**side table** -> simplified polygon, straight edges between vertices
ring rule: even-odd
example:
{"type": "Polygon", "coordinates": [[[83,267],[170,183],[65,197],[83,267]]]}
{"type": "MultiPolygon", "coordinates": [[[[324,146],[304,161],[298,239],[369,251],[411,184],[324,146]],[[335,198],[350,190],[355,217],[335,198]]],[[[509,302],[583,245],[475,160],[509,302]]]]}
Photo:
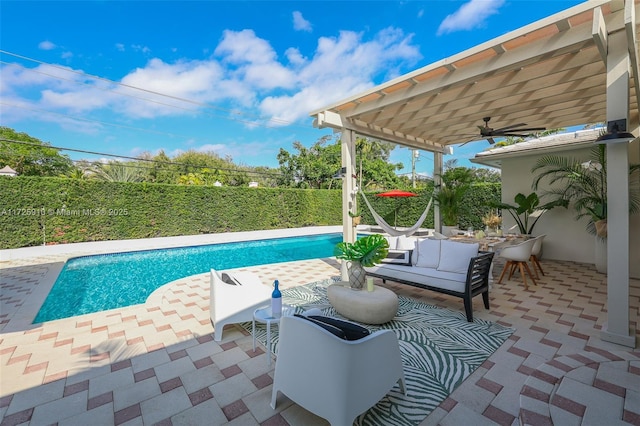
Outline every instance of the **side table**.
{"type": "Polygon", "coordinates": [[[279,325],[280,320],[282,316],[287,316],[293,315],[295,311],[294,307],[287,305],[282,305],[282,315],[281,317],[274,317],[272,314],[271,306],[264,306],[256,309],[253,314],[252,328],[253,344],[253,350],[255,353],[256,347],[256,322],[266,325],[266,333],[267,331],[266,341],[268,360],[268,365],[271,366],[271,325],[279,325]]]}

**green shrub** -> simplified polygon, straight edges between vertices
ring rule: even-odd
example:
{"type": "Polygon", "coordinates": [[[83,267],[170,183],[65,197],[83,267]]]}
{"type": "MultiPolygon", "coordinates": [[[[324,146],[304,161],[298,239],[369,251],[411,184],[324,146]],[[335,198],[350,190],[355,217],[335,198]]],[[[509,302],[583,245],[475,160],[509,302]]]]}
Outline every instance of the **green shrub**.
{"type": "MultiPolygon", "coordinates": [[[[19,176],[14,178],[0,177],[3,204],[0,208],[0,249],[5,249],[50,244],[129,239],[316,226],[339,225],[342,220],[342,194],[340,190],[312,190],[304,189],[192,186],[140,183],[127,183],[74,179],[19,176]]],[[[418,193],[417,197],[394,199],[366,195],[374,207],[389,223],[393,223],[395,211],[397,207],[398,226],[412,226],[424,211],[433,190],[429,188],[418,193]]],[[[466,196],[459,225],[481,227],[481,219],[487,210],[486,206],[489,199],[500,200],[500,186],[493,184],[473,186],[466,196]]],[[[358,200],[365,224],[376,224],[363,201],[358,200]]],[[[423,226],[433,228],[433,208],[423,226]]]]}

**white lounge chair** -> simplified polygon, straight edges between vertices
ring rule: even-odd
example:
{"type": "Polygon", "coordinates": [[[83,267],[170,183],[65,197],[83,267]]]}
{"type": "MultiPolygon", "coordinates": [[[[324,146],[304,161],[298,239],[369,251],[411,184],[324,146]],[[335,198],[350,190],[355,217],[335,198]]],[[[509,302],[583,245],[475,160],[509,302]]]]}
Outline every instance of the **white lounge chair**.
{"type": "Polygon", "coordinates": [[[224,326],[229,324],[252,321],[255,309],[269,303],[272,290],[267,286],[263,284],[258,276],[250,272],[237,272],[228,275],[237,282],[235,285],[224,282],[220,273],[211,268],[210,275],[211,284],[210,291],[210,317],[214,327],[214,340],[221,342],[224,326]]]}
{"type": "Polygon", "coordinates": [[[272,393],[271,407],[275,410],[278,392],[285,394],[288,398],[309,411],[327,420],[334,426],[351,425],[357,416],[366,411],[384,397],[395,384],[399,382],[401,392],[405,392],[404,373],[397,336],[390,330],[379,330],[357,340],[344,340],[321,327],[303,318],[293,316],[281,318],[279,342],[272,393]]]}

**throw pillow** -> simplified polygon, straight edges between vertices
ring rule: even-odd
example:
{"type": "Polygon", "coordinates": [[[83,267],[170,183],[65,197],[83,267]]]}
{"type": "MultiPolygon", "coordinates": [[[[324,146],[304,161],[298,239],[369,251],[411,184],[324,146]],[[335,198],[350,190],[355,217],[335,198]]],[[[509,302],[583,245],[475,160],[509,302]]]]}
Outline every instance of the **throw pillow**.
{"type": "Polygon", "coordinates": [[[225,272],[222,272],[220,276],[220,279],[224,282],[228,284],[235,285],[241,285],[233,276],[225,272]]]}
{"type": "Polygon", "coordinates": [[[416,244],[416,251],[418,252],[415,264],[418,267],[437,268],[441,257],[441,242],[442,241],[438,240],[425,239],[416,244]]]}
{"type": "Polygon", "coordinates": [[[437,268],[438,271],[461,273],[467,273],[470,260],[478,255],[479,245],[478,243],[465,243],[446,240],[442,240],[441,243],[440,257],[439,264],[437,268]]]}
{"type": "Polygon", "coordinates": [[[311,316],[306,317],[319,322],[325,325],[329,325],[337,328],[341,330],[345,335],[344,340],[357,340],[367,336],[370,334],[370,331],[364,327],[354,323],[334,318],[323,316],[309,315],[311,316]]]}
{"type": "Polygon", "coordinates": [[[399,250],[413,250],[415,247],[416,243],[416,239],[402,235],[397,238],[397,243],[395,248],[399,250]]]}
{"type": "Polygon", "coordinates": [[[389,249],[396,249],[397,247],[397,245],[398,237],[394,236],[385,236],[385,239],[388,241],[389,245],[389,249]]]}
{"type": "Polygon", "coordinates": [[[330,324],[324,323],[313,318],[316,316],[308,316],[297,314],[293,316],[304,319],[313,323],[319,326],[328,331],[336,336],[341,339],[346,340],[346,335],[341,329],[330,324]]]}
{"type": "Polygon", "coordinates": [[[412,257],[412,250],[391,250],[391,248],[388,252],[387,257],[381,260],[381,263],[386,263],[406,265],[410,265],[412,257]]]}

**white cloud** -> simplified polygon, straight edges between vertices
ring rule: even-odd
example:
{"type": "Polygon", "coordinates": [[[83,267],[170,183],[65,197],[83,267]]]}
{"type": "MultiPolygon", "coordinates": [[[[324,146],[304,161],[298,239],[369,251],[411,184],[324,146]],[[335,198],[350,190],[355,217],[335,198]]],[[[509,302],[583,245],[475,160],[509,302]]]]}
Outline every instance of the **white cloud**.
{"type": "Polygon", "coordinates": [[[151,52],[151,50],[149,47],[141,45],[131,45],[131,48],[135,51],[139,51],[146,54],[151,52]]]}
{"type": "Polygon", "coordinates": [[[121,51],[121,52],[125,51],[125,47],[124,44],[120,43],[116,43],[115,46],[116,50],[121,51]]]}
{"type": "Polygon", "coordinates": [[[498,13],[498,9],[504,4],[504,0],[471,0],[464,4],[455,12],[447,16],[440,25],[437,31],[437,35],[440,35],[457,31],[466,30],[483,27],[487,18],[490,16],[498,13]]]}
{"type": "MultiPolygon", "coordinates": [[[[304,56],[297,47],[288,47],[280,57],[271,44],[258,36],[251,30],[225,31],[212,56],[203,60],[184,59],[174,62],[167,62],[157,57],[150,60],[142,67],[132,70],[120,80],[126,87],[104,81],[97,81],[83,75],[81,70],[55,68],[48,66],[37,66],[38,74],[22,68],[5,65],[0,68],[0,94],[23,100],[38,108],[86,117],[107,111],[111,115],[107,122],[131,122],[136,119],[199,114],[210,117],[222,117],[243,122],[249,127],[262,123],[280,125],[308,119],[308,112],[323,105],[364,90],[412,65],[421,57],[418,47],[412,43],[412,37],[395,28],[386,28],[365,41],[363,33],[344,31],[333,37],[319,37],[315,50],[304,56]],[[48,76],[57,75],[59,79],[48,76]]],[[[124,49],[124,45],[115,46],[124,49]]]]}
{"type": "Polygon", "coordinates": [[[43,41],[38,44],[38,48],[42,50],[52,50],[56,48],[58,46],[52,42],[48,40],[44,40],[46,41],[43,41]]]}
{"type": "Polygon", "coordinates": [[[298,31],[302,31],[311,32],[312,30],[312,26],[310,22],[303,17],[302,13],[298,11],[294,11],[292,15],[293,17],[293,25],[295,30],[298,31]]]}

